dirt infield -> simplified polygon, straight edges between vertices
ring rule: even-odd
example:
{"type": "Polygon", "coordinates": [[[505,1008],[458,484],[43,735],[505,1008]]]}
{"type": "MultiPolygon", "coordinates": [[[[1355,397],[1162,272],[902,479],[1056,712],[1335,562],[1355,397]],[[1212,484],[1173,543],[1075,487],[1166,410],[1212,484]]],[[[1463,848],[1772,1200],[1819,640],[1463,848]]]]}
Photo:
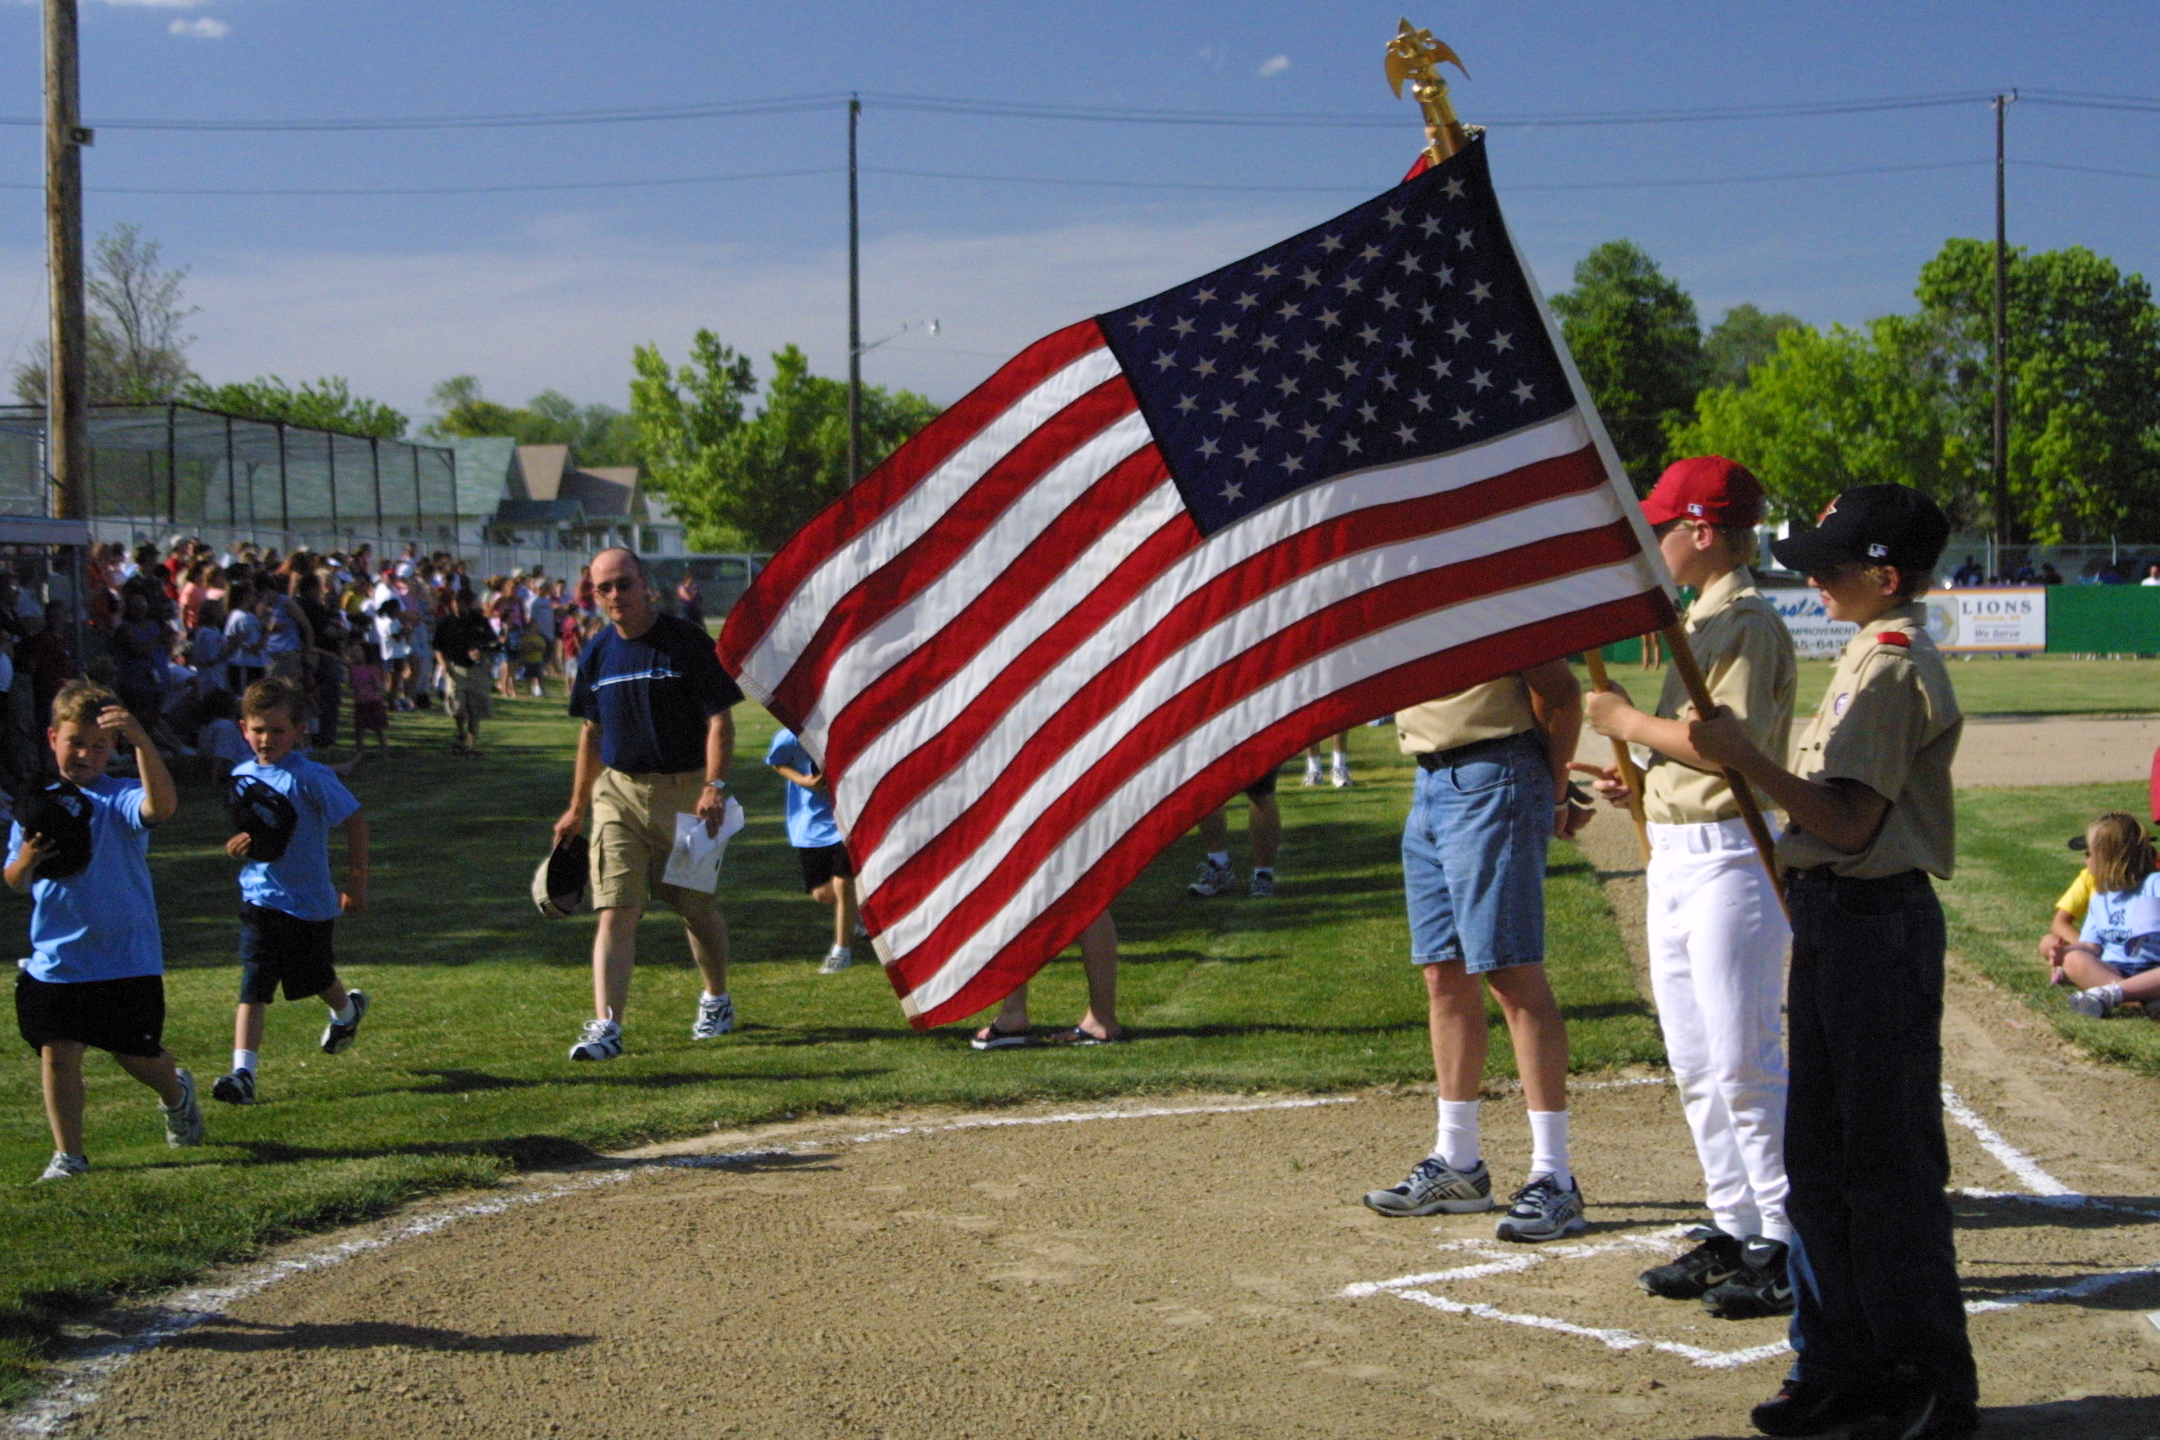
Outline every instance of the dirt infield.
{"type": "MultiPolygon", "coordinates": [[[[1675,1095],[1659,1076],[1606,1076],[1574,1093],[1576,1157],[1594,1222],[1583,1243],[1530,1249],[1492,1244],[1489,1216],[1387,1222],[1355,1203],[1359,1191],[1395,1180],[1431,1139],[1429,1092],[1284,1099],[1198,1096],[1056,1112],[824,1121],[645,1152],[608,1169],[542,1175],[376,1227],[311,1242],[113,1323],[47,1401],[16,1416],[16,1428],[124,1437],[516,1436],[1063,1437],[1432,1436],[1630,1440],[1747,1435],[1746,1406],[1773,1391],[1783,1368],[1781,1322],[1724,1323],[1636,1291],[1633,1273],[1676,1249],[1674,1228],[1697,1217],[1701,1186],[1675,1095]]],[[[1984,982],[1955,973],[1946,1028],[1959,1238],[1991,1436],[2147,1437],[2160,1431],[2160,1169],[2149,1136],[2160,1085],[2077,1059],[1984,982]]],[[[1503,1092],[1488,1107],[1488,1148],[1504,1181],[1528,1153],[1520,1096],[1503,1092]]],[[[1624,914],[1634,908],[1632,835],[1602,823],[1587,838],[1624,914]]]]}

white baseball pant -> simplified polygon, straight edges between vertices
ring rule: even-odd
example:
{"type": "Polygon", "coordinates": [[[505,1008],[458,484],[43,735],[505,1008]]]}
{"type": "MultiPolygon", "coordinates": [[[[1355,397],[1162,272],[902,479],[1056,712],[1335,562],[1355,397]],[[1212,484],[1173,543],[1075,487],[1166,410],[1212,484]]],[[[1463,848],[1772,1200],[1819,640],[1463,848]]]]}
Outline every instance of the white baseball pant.
{"type": "Polygon", "coordinates": [[[1648,826],[1653,854],[1647,871],[1649,960],[1653,992],[1671,1064],[1705,1178],[1707,1206],[1717,1227],[1734,1238],[1792,1239],[1785,1208],[1788,1186],[1783,1155],[1787,1081],[1780,1016],[1791,930],[1742,819],[1702,824],[1648,826]]]}

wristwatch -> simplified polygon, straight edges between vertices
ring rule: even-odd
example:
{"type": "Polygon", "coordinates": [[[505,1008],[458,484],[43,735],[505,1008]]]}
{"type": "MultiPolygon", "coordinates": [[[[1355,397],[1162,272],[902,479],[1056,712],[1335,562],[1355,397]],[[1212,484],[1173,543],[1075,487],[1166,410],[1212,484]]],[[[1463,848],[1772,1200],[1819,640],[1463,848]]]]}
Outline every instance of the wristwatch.
{"type": "Polygon", "coordinates": [[[706,787],[715,789],[726,790],[726,783],[724,779],[714,779],[704,782],[706,787]]]}

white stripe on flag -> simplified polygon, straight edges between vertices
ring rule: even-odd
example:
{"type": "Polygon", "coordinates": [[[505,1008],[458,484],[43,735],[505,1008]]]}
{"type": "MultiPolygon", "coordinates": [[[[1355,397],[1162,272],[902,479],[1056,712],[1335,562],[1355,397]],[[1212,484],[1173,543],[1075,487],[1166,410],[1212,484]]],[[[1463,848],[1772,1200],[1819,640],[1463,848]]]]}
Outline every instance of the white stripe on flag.
{"type": "MultiPolygon", "coordinates": [[[[1363,593],[1387,582],[1542,540],[1608,525],[1618,517],[1603,488],[1502,515],[1478,524],[1348,556],[1299,577],[1224,618],[1169,656],[1039,776],[977,849],[963,860],[947,856],[951,868],[917,908],[902,916],[880,908],[881,932],[892,936],[898,954],[913,946],[1003,860],[1011,838],[1027,828],[1072,784],[1146,717],[1209,671],[1345,596],[1363,593]]],[[[859,870],[862,893],[869,898],[904,861],[973,803],[1070,695],[1055,671],[1025,696],[976,749],[967,768],[929,791],[895,823],[859,870]]],[[[1654,584],[1645,573],[1628,595],[1654,584]]],[[[1307,701],[1330,691],[1311,690],[1307,701]]]]}
{"type": "MultiPolygon", "coordinates": [[[[1068,833],[993,918],[963,943],[937,972],[904,997],[904,1008],[911,1016],[929,1010],[953,996],[1027,925],[1043,913],[1170,792],[1225,752],[1318,697],[1337,692],[1365,678],[1491,634],[1636,595],[1656,587],[1656,579],[1637,558],[1517,590],[1481,597],[1441,612],[1416,617],[1314,659],[1231,706],[1154,757],[1068,833]]],[[[927,934],[927,921],[909,929],[904,922],[879,935],[879,954],[905,958],[905,936],[927,934]]],[[[927,904],[922,914],[942,919],[945,907],[927,904]]]]}
{"type": "Polygon", "coordinates": [[[1077,497],[1131,454],[1153,443],[1145,419],[1136,409],[1105,428],[1044,471],[976,540],[945,573],[843,650],[830,670],[804,726],[822,738],[830,719],[882,674],[917,651],[924,616],[953,617],[1008,570],[1012,560],[1054,522],[1077,497]]]}
{"type": "Polygon", "coordinates": [[[866,576],[883,567],[945,517],[952,505],[987,471],[1049,419],[1084,394],[1121,373],[1108,347],[1098,347],[1065,366],[1014,402],[921,481],[905,497],[853,539],[833,551],[793,593],[742,668],[768,694],[784,680],[792,662],[815,635],[830,611],[866,576]]]}

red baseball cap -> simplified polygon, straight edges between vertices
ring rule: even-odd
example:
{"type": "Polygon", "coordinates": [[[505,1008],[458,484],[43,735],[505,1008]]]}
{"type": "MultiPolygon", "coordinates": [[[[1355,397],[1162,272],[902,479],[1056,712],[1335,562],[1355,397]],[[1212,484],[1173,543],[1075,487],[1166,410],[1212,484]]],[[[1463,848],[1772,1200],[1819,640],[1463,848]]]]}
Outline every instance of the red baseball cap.
{"type": "Polygon", "coordinates": [[[1761,522],[1764,510],[1764,492],[1759,482],[1744,466],[1718,455],[1685,458],[1669,466],[1641,504],[1646,518],[1653,526],[1681,519],[1702,519],[1714,525],[1753,525],[1761,522]]]}

